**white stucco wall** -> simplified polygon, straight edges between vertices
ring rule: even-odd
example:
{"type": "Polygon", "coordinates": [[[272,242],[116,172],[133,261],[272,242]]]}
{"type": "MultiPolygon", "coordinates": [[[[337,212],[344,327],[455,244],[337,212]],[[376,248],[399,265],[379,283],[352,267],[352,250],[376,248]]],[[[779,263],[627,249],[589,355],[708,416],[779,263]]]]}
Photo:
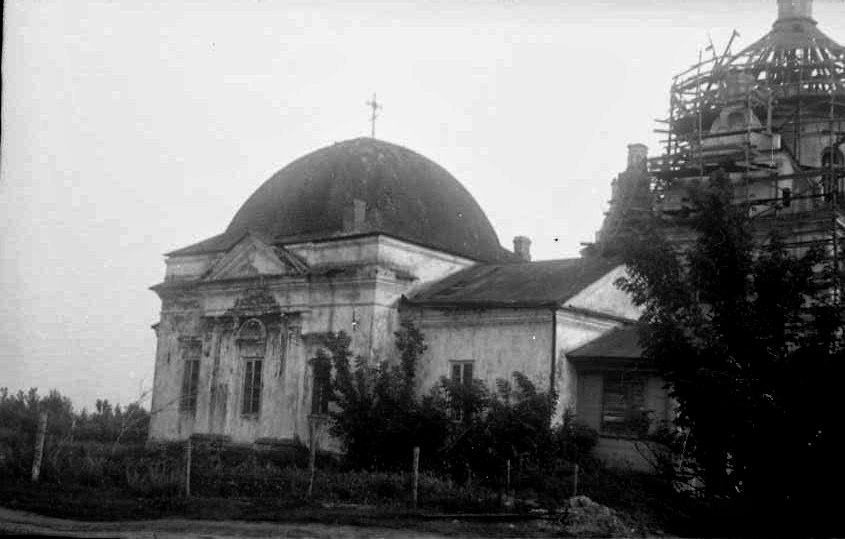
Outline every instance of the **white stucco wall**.
{"type": "Polygon", "coordinates": [[[437,384],[442,376],[448,377],[450,373],[450,361],[474,361],[474,377],[483,381],[493,390],[498,378],[509,378],[513,371],[520,371],[535,383],[539,389],[546,390],[549,386],[552,356],[552,314],[550,309],[501,309],[450,311],[424,309],[418,314],[417,323],[424,336],[428,348],[421,359],[418,374],[419,390],[424,393],[437,384]]]}
{"type": "Polygon", "coordinates": [[[633,321],[638,319],[643,309],[634,305],[629,295],[620,289],[614,284],[619,278],[628,276],[624,265],[620,265],[609,272],[585,288],[565,303],[565,307],[616,317],[633,321]]]}
{"type": "MultiPolygon", "coordinates": [[[[158,326],[151,434],[152,440],[179,440],[195,433],[225,435],[238,442],[250,442],[260,438],[307,440],[311,398],[312,371],[309,360],[316,356],[322,333],[344,331],[352,337],[352,353],[378,362],[395,357],[394,332],[398,327],[398,303],[403,294],[472,264],[470,260],[384,237],[372,236],[290,246],[290,251],[306,259],[310,265],[337,268],[328,273],[319,271],[311,275],[285,274],[285,269],[267,256],[273,252],[256,237],[247,236],[227,253],[205,256],[171,257],[167,259],[166,282],[172,285],[158,290],[164,301],[158,326]],[[256,418],[241,415],[244,363],[237,353],[235,324],[245,321],[232,319],[231,310],[257,287],[272,298],[280,313],[260,318],[268,325],[268,336],[262,375],[261,413],[256,418]],[[196,414],[179,411],[184,364],[178,338],[192,337],[203,340],[196,414]]],[[[322,436],[324,444],[333,445],[327,436],[322,436]]]]}
{"type": "Polygon", "coordinates": [[[555,421],[560,421],[567,410],[574,410],[577,414],[577,373],[567,358],[567,353],[576,349],[598,338],[621,324],[621,322],[606,318],[599,318],[582,313],[564,309],[559,309],[556,314],[556,354],[555,385],[559,394],[558,405],[555,416],[555,421]]]}

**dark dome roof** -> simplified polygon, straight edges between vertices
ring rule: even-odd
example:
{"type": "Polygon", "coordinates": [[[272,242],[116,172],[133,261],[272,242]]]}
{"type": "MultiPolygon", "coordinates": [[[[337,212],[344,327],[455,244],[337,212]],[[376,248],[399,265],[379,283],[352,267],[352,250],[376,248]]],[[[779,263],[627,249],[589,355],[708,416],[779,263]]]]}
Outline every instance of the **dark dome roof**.
{"type": "Polygon", "coordinates": [[[228,243],[248,231],[258,233],[279,243],[330,238],[353,234],[379,232],[448,252],[483,261],[507,260],[509,253],[502,248],[493,228],[480,207],[466,189],[446,170],[432,161],[406,148],[371,138],[359,138],[334,144],[308,154],[294,161],[275,174],[256,190],[237,212],[224,234],[172,254],[217,250],[213,246],[228,243]],[[352,229],[349,225],[356,198],[366,204],[364,220],[352,229]]]}

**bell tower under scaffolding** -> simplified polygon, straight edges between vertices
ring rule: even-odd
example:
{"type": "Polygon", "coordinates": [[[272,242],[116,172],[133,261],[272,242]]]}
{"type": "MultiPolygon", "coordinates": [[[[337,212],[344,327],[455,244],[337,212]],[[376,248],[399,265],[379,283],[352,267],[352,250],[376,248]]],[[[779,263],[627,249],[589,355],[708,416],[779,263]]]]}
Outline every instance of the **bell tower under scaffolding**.
{"type": "MultiPolygon", "coordinates": [[[[722,54],[716,53],[674,76],[670,90],[669,113],[656,131],[664,135],[661,154],[648,159],[647,172],[651,187],[651,208],[664,218],[670,238],[681,243],[692,240],[691,232],[682,225],[688,202],[686,198],[689,186],[696,181],[705,181],[718,169],[726,172],[733,187],[735,204],[743,205],[753,219],[755,233],[762,235],[778,229],[791,250],[802,251],[815,244],[824,246],[837,280],[842,269],[840,242],[845,235],[845,83],[845,48],[821,32],[812,16],[812,0],[778,0],[778,17],[767,35],[735,54],[730,51],[736,32],[722,54]]],[[[612,199],[609,217],[616,211],[612,199]]]]}

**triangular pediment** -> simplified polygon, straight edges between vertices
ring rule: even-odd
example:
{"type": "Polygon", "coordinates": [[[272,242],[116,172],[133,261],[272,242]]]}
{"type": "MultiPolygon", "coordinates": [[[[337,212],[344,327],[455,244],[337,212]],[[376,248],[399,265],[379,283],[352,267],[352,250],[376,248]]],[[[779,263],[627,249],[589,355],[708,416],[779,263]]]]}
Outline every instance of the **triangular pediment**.
{"type": "Polygon", "coordinates": [[[307,267],[303,261],[283,248],[269,245],[251,233],[246,233],[244,237],[210,268],[204,280],[211,281],[247,278],[265,276],[283,276],[288,275],[295,276],[302,275],[307,271],[307,267]]]}

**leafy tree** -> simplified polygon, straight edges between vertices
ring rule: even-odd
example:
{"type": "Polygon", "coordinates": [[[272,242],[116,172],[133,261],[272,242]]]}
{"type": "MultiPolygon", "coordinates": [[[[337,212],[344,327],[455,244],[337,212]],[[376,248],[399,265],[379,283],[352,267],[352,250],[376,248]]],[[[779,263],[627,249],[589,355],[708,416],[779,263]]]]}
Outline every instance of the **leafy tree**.
{"type": "Polygon", "coordinates": [[[719,171],[709,181],[690,190],[692,210],[686,223],[696,236],[687,250],[669,242],[658,219],[648,223],[624,251],[629,277],[618,282],[644,310],[640,323],[644,356],[658,363],[678,405],[676,424],[688,433],[685,458],[696,464],[708,495],[713,498],[762,503],[795,503],[818,498],[818,482],[835,460],[834,434],[841,406],[836,396],[843,376],[842,318],[838,303],[838,284],[820,249],[809,249],[799,256],[790,252],[781,237],[773,233],[763,241],[757,241],[745,206],[733,204],[733,192],[728,177],[719,171]]]}
{"type": "Polygon", "coordinates": [[[315,367],[330,360],[335,372],[333,398],[339,409],[332,413],[333,421],[331,432],[341,440],[345,447],[347,460],[357,467],[386,470],[408,468],[413,447],[419,446],[425,455],[435,455],[445,438],[447,422],[444,409],[436,405],[432,398],[414,399],[416,365],[420,355],[425,349],[421,333],[409,322],[403,322],[396,334],[396,347],[400,354],[400,362],[372,365],[363,358],[353,358],[349,347],[351,340],[344,332],[332,335],[327,340],[325,350],[318,351],[315,367]]]}
{"type": "Polygon", "coordinates": [[[453,422],[449,441],[442,460],[453,477],[465,478],[470,471],[477,477],[489,480],[499,480],[509,460],[513,469],[532,470],[539,473],[552,474],[563,465],[585,460],[597,441],[596,433],[575,423],[574,418],[568,414],[560,425],[554,425],[551,420],[558,396],[552,392],[538,391],[535,384],[521,372],[515,371],[512,375],[512,381],[498,378],[495,391],[490,391],[479,379],[470,384],[463,384],[442,378],[438,387],[448,403],[462,412],[460,421],[453,422]]]}

